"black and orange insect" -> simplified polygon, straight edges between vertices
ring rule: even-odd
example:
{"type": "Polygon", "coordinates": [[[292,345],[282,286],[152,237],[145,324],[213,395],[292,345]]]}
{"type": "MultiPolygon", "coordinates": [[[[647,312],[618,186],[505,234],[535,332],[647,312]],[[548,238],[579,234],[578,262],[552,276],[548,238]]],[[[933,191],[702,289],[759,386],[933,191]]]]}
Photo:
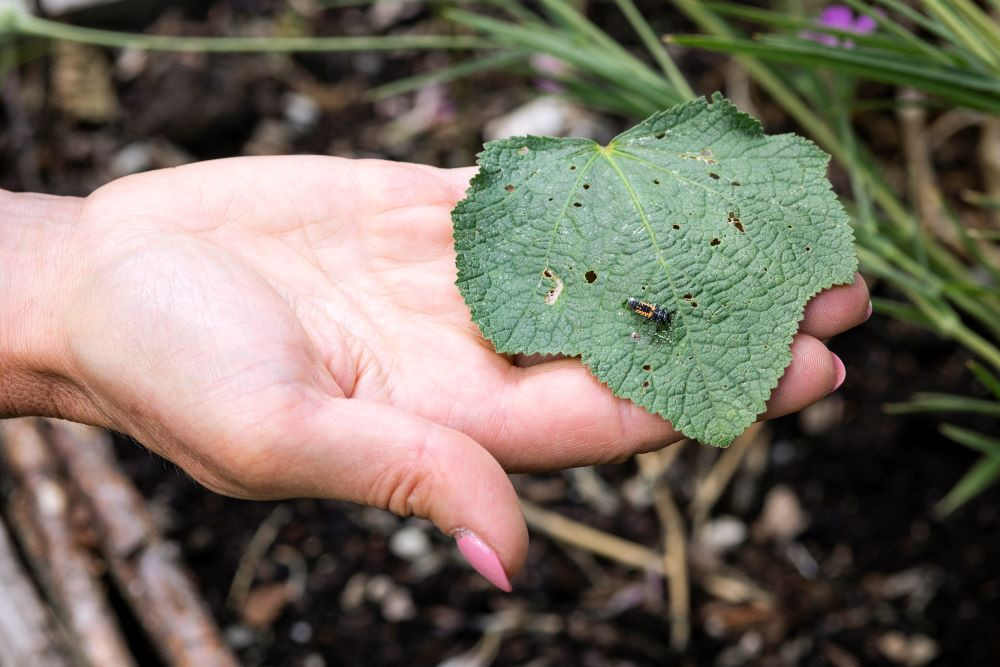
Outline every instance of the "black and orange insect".
{"type": "Polygon", "coordinates": [[[641,300],[631,296],[626,302],[626,306],[641,316],[658,323],[669,324],[671,317],[671,313],[656,305],[641,300]]]}

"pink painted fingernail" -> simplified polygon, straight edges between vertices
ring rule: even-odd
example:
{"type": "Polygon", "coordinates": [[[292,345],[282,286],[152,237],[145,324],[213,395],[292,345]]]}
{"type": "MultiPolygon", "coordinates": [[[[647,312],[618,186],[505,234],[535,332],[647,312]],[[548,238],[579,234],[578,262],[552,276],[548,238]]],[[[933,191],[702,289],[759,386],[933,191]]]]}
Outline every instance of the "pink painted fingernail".
{"type": "Polygon", "coordinates": [[[866,314],[866,315],[863,321],[867,322],[870,318],[873,312],[873,305],[870,299],[869,301],[866,314]]]}
{"type": "Polygon", "coordinates": [[[846,377],[846,369],[843,362],[838,355],[832,353],[836,371],[836,376],[834,385],[831,391],[836,391],[843,383],[846,377]]]}
{"type": "Polygon", "coordinates": [[[512,586],[496,553],[486,543],[470,530],[465,528],[459,528],[451,532],[457,543],[458,549],[469,564],[481,575],[498,588],[506,592],[511,592],[512,586]]]}

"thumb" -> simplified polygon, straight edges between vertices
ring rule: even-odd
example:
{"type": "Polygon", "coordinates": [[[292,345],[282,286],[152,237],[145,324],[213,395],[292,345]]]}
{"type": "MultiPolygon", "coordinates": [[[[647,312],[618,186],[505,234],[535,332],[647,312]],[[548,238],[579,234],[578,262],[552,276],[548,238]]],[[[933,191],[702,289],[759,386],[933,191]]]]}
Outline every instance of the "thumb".
{"type": "Polygon", "coordinates": [[[272,479],[270,486],[282,489],[282,493],[348,500],[389,510],[401,516],[413,515],[431,520],[443,532],[454,537],[463,556],[482,575],[504,591],[511,591],[509,578],[523,567],[528,541],[527,530],[516,494],[503,468],[486,450],[466,435],[390,406],[358,399],[325,398],[318,407],[293,425],[295,442],[282,445],[268,457],[283,479],[272,479]]]}

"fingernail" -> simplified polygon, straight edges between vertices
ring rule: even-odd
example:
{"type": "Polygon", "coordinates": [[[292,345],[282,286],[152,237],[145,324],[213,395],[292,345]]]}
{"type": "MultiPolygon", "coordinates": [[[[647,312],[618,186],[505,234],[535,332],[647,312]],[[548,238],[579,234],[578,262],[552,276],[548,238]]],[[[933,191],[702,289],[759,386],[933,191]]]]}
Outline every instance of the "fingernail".
{"type": "Polygon", "coordinates": [[[838,355],[832,353],[836,371],[836,376],[834,385],[831,391],[836,391],[843,383],[846,377],[846,369],[843,362],[838,355]]]}
{"type": "Polygon", "coordinates": [[[505,592],[511,592],[512,586],[496,553],[471,530],[464,528],[460,528],[451,532],[456,540],[459,551],[469,564],[481,575],[491,583],[505,592]]]}
{"type": "Polygon", "coordinates": [[[866,314],[866,315],[863,321],[866,323],[871,316],[873,312],[873,305],[870,299],[869,301],[866,314]]]}

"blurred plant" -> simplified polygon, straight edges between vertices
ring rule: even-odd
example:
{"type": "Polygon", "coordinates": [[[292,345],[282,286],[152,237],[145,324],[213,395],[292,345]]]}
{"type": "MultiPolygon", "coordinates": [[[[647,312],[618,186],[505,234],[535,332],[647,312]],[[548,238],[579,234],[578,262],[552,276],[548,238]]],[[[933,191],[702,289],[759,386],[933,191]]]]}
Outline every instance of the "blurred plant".
{"type": "MultiPolygon", "coordinates": [[[[941,517],[948,515],[976,495],[1000,479],[1000,440],[982,433],[951,424],[941,424],[940,431],[948,438],[981,453],[982,457],[936,506],[935,511],[941,517]]],[[[976,414],[1000,419],[1000,380],[979,363],[971,362],[968,367],[992,395],[993,400],[974,399],[967,396],[925,392],[915,394],[911,402],[885,405],[885,410],[890,414],[923,413],[938,413],[942,412],[976,414]]]]}

